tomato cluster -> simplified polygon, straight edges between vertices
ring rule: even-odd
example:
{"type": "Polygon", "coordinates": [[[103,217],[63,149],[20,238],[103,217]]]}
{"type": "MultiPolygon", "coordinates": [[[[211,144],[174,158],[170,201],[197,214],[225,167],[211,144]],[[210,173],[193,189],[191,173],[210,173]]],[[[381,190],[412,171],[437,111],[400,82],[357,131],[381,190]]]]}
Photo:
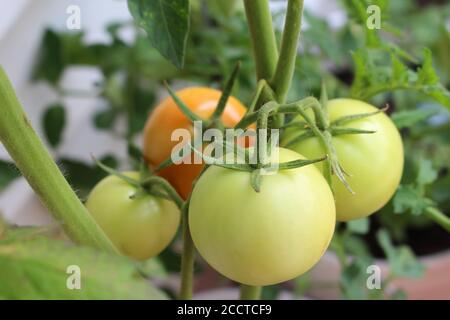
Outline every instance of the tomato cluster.
{"type": "MultiPolygon", "coordinates": [[[[340,131],[349,129],[368,133],[334,135],[332,141],[340,165],[347,176],[347,181],[352,192],[333,174],[331,183],[324,178],[324,163],[280,170],[263,176],[263,185],[257,192],[253,185],[253,172],[212,165],[200,176],[203,164],[173,164],[154,173],[168,180],[182,197],[190,200],[188,210],[188,225],[195,246],[203,258],[215,269],[232,280],[249,285],[269,285],[285,281],[301,275],[315,265],[327,248],[333,235],[336,220],[345,221],[368,216],[382,207],[392,196],[399,183],[403,167],[403,148],[400,134],[390,119],[376,108],[364,102],[348,99],[336,99],[327,102],[328,121],[332,124],[346,117],[348,121],[340,123],[340,131]],[[361,114],[372,114],[364,117],[353,116],[361,114]]],[[[86,206],[106,233],[123,253],[138,259],[145,259],[156,255],[170,243],[178,228],[180,213],[176,206],[168,200],[151,195],[135,196],[137,189],[118,177],[109,176],[93,189],[86,206]]],[[[178,143],[170,138],[174,130],[180,128],[192,130],[192,123],[181,110],[173,98],[166,98],[151,114],[145,127],[143,148],[145,160],[152,170],[170,158],[173,147],[178,143]]],[[[315,159],[329,156],[318,136],[313,135],[288,145],[290,149],[278,148],[272,154],[272,162],[287,163],[302,159],[315,159]]],[[[205,88],[187,88],[175,94],[196,115],[206,120],[213,114],[221,97],[221,91],[205,88]]],[[[221,117],[222,127],[234,127],[246,114],[246,109],[237,99],[230,97],[221,117]]],[[[292,126],[283,133],[281,144],[285,143],[304,133],[306,126],[292,126]]],[[[315,116],[310,112],[293,120],[305,123],[306,115],[315,116]]],[[[136,178],[138,173],[127,173],[136,178]]]]}

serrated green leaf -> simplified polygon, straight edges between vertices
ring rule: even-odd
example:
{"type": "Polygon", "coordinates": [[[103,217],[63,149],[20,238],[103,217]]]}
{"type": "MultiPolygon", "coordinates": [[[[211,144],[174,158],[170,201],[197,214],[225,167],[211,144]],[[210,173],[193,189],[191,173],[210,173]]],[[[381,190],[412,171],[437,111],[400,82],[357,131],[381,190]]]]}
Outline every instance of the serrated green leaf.
{"type": "Polygon", "coordinates": [[[434,85],[439,83],[439,78],[436,73],[433,67],[432,54],[432,52],[427,48],[425,48],[423,52],[423,60],[422,65],[419,69],[417,73],[418,77],[418,83],[421,84],[430,85],[434,85]]]}
{"type": "Polygon", "coordinates": [[[432,161],[427,159],[421,159],[420,163],[419,164],[419,168],[417,177],[416,181],[418,185],[418,186],[423,187],[430,184],[436,180],[438,175],[438,173],[433,167],[432,161]]]}
{"type": "Polygon", "coordinates": [[[161,54],[172,62],[177,68],[182,68],[184,64],[186,45],[190,22],[189,15],[189,0],[128,0],[128,6],[131,13],[137,24],[145,30],[151,43],[161,54]]]}
{"type": "Polygon", "coordinates": [[[426,120],[437,113],[438,113],[438,109],[415,109],[411,110],[405,110],[392,113],[391,117],[395,124],[399,129],[411,127],[418,123],[426,120]]]}
{"type": "Polygon", "coordinates": [[[165,299],[166,297],[162,292],[155,288],[147,281],[139,276],[134,262],[124,257],[110,254],[85,247],[77,247],[63,242],[42,237],[0,245],[0,299],[165,299]],[[79,268],[81,289],[69,289],[67,284],[72,274],[68,266],[75,266],[79,268]]]}
{"type": "Polygon", "coordinates": [[[414,186],[410,185],[401,185],[398,189],[393,199],[394,213],[403,213],[410,212],[414,215],[421,215],[427,207],[434,205],[433,201],[425,197],[420,189],[414,186]]]}
{"type": "Polygon", "coordinates": [[[399,83],[404,83],[407,79],[408,75],[407,74],[407,69],[406,65],[402,63],[400,59],[394,54],[391,54],[392,68],[392,78],[394,82],[399,83]]]}
{"type": "Polygon", "coordinates": [[[411,59],[408,55],[399,49],[390,45],[383,45],[375,50],[371,50],[367,48],[360,48],[352,54],[355,70],[355,78],[351,87],[351,94],[354,98],[366,101],[381,93],[392,92],[398,90],[410,90],[418,92],[440,103],[450,110],[450,93],[439,81],[439,79],[432,65],[431,57],[431,53],[428,49],[424,49],[423,63],[417,72],[409,69],[401,62],[401,59],[411,59]],[[387,49],[389,49],[390,54],[382,59],[373,59],[378,55],[382,54],[387,49]],[[386,60],[390,60],[390,64],[386,64],[386,60]],[[385,58],[390,57],[390,59],[385,58]]]}
{"type": "Polygon", "coordinates": [[[49,107],[48,108],[43,115],[43,119],[42,119],[44,131],[47,140],[52,147],[56,147],[61,142],[62,134],[66,121],[66,116],[65,109],[61,104],[56,104],[49,107]]]}
{"type": "Polygon", "coordinates": [[[379,244],[382,248],[386,256],[390,266],[390,271],[393,276],[398,277],[409,277],[414,278],[422,276],[424,269],[423,265],[417,260],[410,248],[406,246],[394,247],[392,243],[389,235],[387,231],[382,229],[377,234],[377,239],[379,244]]]}

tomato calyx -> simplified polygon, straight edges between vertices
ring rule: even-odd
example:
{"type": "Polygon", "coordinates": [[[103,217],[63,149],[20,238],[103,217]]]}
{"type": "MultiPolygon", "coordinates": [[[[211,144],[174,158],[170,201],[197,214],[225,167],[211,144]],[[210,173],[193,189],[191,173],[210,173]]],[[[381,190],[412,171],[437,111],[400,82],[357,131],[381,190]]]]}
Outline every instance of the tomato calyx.
{"type": "Polygon", "coordinates": [[[180,110],[190,121],[192,124],[196,121],[202,121],[203,127],[207,129],[212,128],[216,128],[221,130],[225,130],[225,125],[221,122],[221,117],[227,105],[230,96],[237,78],[242,62],[238,61],[231,74],[227,80],[221,96],[217,105],[212,115],[207,119],[203,119],[190,110],[186,105],[177,95],[170,87],[166,81],[165,84],[166,88],[180,110]]]}
{"type": "Polygon", "coordinates": [[[282,129],[294,127],[300,128],[301,132],[296,136],[284,143],[282,147],[289,147],[312,137],[317,137],[321,143],[328,157],[327,161],[325,162],[323,174],[332,188],[331,178],[334,173],[350,193],[354,193],[346,179],[347,174],[340,164],[332,140],[332,136],[360,134],[372,134],[376,132],[372,130],[366,130],[344,126],[350,122],[374,116],[387,110],[387,107],[374,112],[350,115],[339,118],[331,122],[329,120],[327,106],[328,98],[325,86],[323,84],[320,101],[313,97],[309,97],[302,100],[279,107],[279,112],[294,113],[300,114],[303,120],[293,120],[284,125],[282,129]],[[310,107],[313,111],[314,119],[306,112],[310,107]]]}
{"type": "Polygon", "coordinates": [[[173,201],[181,211],[185,206],[185,203],[176,190],[172,187],[168,181],[161,177],[152,175],[148,170],[146,165],[141,165],[141,172],[139,180],[130,177],[116,170],[93,158],[97,166],[109,174],[117,177],[136,188],[136,192],[130,196],[130,199],[136,199],[148,195],[168,200],[173,201]]]}

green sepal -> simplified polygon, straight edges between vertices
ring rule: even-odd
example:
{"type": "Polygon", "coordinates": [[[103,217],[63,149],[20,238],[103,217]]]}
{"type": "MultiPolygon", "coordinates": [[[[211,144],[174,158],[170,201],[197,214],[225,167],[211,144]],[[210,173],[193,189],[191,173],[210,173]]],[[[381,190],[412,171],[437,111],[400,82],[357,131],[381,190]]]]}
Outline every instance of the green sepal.
{"type": "Polygon", "coordinates": [[[196,121],[200,121],[204,122],[209,123],[198,116],[187,107],[186,105],[177,95],[170,87],[166,82],[165,84],[166,88],[168,91],[170,95],[177,105],[182,113],[192,122],[196,121]]]}
{"type": "Polygon", "coordinates": [[[210,118],[213,121],[220,119],[226,107],[226,105],[233,89],[236,80],[241,66],[241,62],[239,61],[238,61],[232,73],[226,82],[226,83],[221,96],[218,104],[214,112],[210,118]]]}
{"type": "Polygon", "coordinates": [[[380,113],[385,112],[388,110],[389,106],[386,106],[385,108],[378,110],[374,112],[365,113],[357,114],[350,115],[341,117],[332,122],[332,125],[336,126],[348,123],[352,121],[358,120],[374,116],[380,113]]]}
{"type": "Polygon", "coordinates": [[[377,132],[373,130],[368,130],[353,128],[349,128],[336,126],[332,126],[330,129],[332,136],[336,136],[350,134],[372,134],[377,132]]]}

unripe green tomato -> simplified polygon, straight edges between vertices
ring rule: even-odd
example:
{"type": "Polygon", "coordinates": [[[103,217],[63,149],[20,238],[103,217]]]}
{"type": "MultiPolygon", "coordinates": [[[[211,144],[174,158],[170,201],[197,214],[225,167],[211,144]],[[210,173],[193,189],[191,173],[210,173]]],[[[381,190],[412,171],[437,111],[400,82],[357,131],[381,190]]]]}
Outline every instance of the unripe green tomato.
{"type": "MultiPolygon", "coordinates": [[[[148,195],[143,195],[133,198],[138,189],[116,176],[110,175],[99,182],[91,192],[86,203],[86,207],[103,230],[113,243],[123,254],[138,260],[145,260],[157,255],[168,246],[176,234],[180,221],[180,213],[174,202],[148,195]]],[[[139,172],[127,172],[126,175],[139,181],[139,172]]]]}
{"type": "MultiPolygon", "coordinates": [[[[347,174],[346,179],[354,193],[350,193],[334,174],[333,176],[333,185],[335,193],[337,221],[346,221],[365,217],[382,208],[394,194],[400,182],[402,174],[404,161],[403,146],[400,134],[396,127],[389,117],[383,113],[346,123],[343,127],[375,131],[375,133],[367,134],[351,134],[335,136],[332,140],[336,150],[339,161],[343,169],[347,174]]],[[[335,99],[328,102],[329,120],[333,121],[344,116],[373,112],[379,109],[365,102],[351,99],[335,99]]],[[[292,150],[302,153],[306,158],[315,158],[324,156],[325,152],[317,137],[312,137],[290,146],[292,150]]],[[[298,129],[288,129],[282,140],[282,144],[302,132],[298,129]]],[[[323,163],[318,163],[317,167],[322,170],[323,163]]]]}
{"type": "MultiPolygon", "coordinates": [[[[333,234],[335,225],[335,206],[331,191],[327,183],[316,167],[311,165],[300,168],[280,171],[274,174],[264,176],[260,192],[255,192],[250,183],[251,176],[249,172],[239,171],[213,166],[207,169],[196,184],[192,194],[189,210],[189,225],[193,241],[201,256],[216,270],[232,280],[249,285],[271,285],[292,279],[306,272],[319,260],[328,246],[333,234]]],[[[279,163],[304,158],[295,152],[279,148],[279,163]]]]}

